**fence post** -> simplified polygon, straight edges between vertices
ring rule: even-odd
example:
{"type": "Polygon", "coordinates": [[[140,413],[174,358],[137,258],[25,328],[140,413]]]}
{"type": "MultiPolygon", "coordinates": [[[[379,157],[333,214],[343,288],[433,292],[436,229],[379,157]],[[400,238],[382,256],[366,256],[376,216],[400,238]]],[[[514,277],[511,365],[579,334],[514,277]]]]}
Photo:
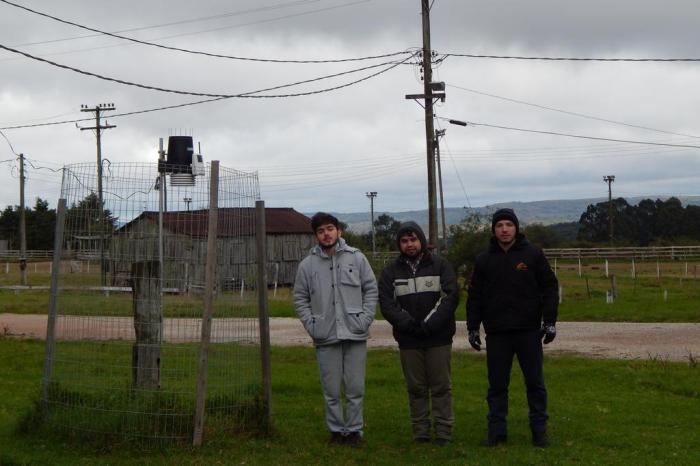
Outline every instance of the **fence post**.
{"type": "Polygon", "coordinates": [[[554,273],[556,277],[557,274],[557,259],[555,256],[554,261],[554,273]]]}
{"type": "Polygon", "coordinates": [[[259,321],[259,327],[261,351],[263,404],[264,414],[266,418],[265,426],[269,429],[271,418],[271,372],[270,349],[270,335],[268,309],[267,282],[267,269],[265,209],[265,204],[263,200],[258,200],[256,203],[256,217],[257,221],[256,234],[256,245],[259,321]]]}
{"type": "Polygon", "coordinates": [[[582,272],[581,259],[579,255],[578,262],[578,276],[580,277],[582,276],[582,272]]]}
{"type": "Polygon", "coordinates": [[[605,262],[605,275],[607,279],[609,276],[609,267],[608,260],[606,257],[605,262]]]}
{"type": "Polygon", "coordinates": [[[636,277],[636,272],[635,261],[633,257],[632,260],[632,278],[635,279],[636,277]]]}
{"type": "Polygon", "coordinates": [[[613,299],[617,297],[617,287],[616,278],[615,274],[611,274],[610,278],[611,280],[611,290],[613,295],[613,299]]]}
{"type": "Polygon", "coordinates": [[[657,279],[660,279],[661,275],[660,266],[660,264],[657,258],[656,265],[657,275],[657,279]]]}
{"type": "Polygon", "coordinates": [[[52,270],[50,284],[50,290],[46,340],[44,365],[42,383],[42,402],[44,413],[48,413],[48,404],[49,386],[52,375],[56,324],[57,315],[58,281],[60,259],[62,252],[63,239],[65,222],[66,199],[61,198],[58,203],[54,245],[54,251],[52,261],[57,265],[52,270]]]}
{"type": "Polygon", "coordinates": [[[211,334],[213,307],[213,298],[216,275],[217,263],[218,204],[219,168],[219,161],[213,160],[210,167],[209,210],[207,236],[207,255],[205,273],[204,306],[202,319],[199,364],[198,372],[193,441],[194,446],[201,446],[203,433],[206,397],[208,368],[208,351],[211,334]]]}
{"type": "Polygon", "coordinates": [[[560,285],[559,287],[558,294],[558,300],[559,304],[561,304],[563,300],[563,286],[560,285]]]}

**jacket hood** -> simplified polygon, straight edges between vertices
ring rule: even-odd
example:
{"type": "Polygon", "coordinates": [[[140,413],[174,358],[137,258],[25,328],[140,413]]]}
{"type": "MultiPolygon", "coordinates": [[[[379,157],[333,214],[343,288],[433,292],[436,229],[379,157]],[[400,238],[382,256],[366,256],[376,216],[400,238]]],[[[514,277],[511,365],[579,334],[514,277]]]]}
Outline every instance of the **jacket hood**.
{"type": "Polygon", "coordinates": [[[398,250],[400,251],[400,238],[406,233],[411,232],[415,233],[419,240],[420,240],[422,252],[427,253],[428,251],[428,244],[424,233],[420,226],[416,222],[412,221],[408,221],[401,224],[397,232],[396,237],[396,245],[398,250]]]}

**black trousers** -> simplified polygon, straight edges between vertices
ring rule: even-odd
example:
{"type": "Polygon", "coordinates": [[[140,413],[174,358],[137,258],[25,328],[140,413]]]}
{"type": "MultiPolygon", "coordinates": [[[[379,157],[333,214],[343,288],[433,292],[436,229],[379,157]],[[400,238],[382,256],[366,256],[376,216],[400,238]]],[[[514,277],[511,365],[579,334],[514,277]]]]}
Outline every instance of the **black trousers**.
{"type": "Polygon", "coordinates": [[[530,427],[533,432],[541,432],[545,430],[548,417],[547,410],[547,392],[545,387],[543,371],[543,354],[540,330],[532,330],[487,334],[486,339],[489,388],[487,395],[487,400],[489,408],[488,421],[490,435],[507,435],[508,393],[513,357],[517,356],[519,364],[525,380],[529,410],[529,419],[530,427]]]}

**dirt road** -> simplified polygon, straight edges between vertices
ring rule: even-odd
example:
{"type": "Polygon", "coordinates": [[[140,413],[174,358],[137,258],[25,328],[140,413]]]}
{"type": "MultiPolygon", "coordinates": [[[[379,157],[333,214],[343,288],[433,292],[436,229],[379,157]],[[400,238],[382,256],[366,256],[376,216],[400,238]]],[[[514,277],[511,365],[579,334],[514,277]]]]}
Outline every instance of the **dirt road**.
{"type": "MultiPolygon", "coordinates": [[[[611,323],[589,322],[560,322],[557,326],[558,334],[556,340],[544,349],[549,353],[562,352],[604,358],[637,359],[657,358],[678,361],[688,360],[691,355],[695,358],[700,357],[700,323],[611,323]]],[[[132,318],[122,317],[90,317],[88,325],[81,325],[79,335],[69,323],[75,317],[66,316],[60,319],[58,325],[58,339],[134,339],[132,318]]],[[[0,334],[31,338],[44,338],[46,333],[46,316],[1,313],[0,318],[0,334]]],[[[312,343],[296,318],[273,318],[270,323],[272,344],[278,346],[304,346],[312,343]]],[[[165,319],[165,339],[169,341],[196,341],[200,331],[199,321],[195,319],[165,319]]],[[[241,328],[250,328],[250,319],[243,321],[232,319],[214,319],[213,333],[221,341],[233,340],[241,328]]],[[[370,347],[381,347],[396,348],[389,324],[384,321],[375,321],[371,328],[370,347]]],[[[465,325],[460,321],[454,347],[459,350],[467,349],[465,325]]]]}

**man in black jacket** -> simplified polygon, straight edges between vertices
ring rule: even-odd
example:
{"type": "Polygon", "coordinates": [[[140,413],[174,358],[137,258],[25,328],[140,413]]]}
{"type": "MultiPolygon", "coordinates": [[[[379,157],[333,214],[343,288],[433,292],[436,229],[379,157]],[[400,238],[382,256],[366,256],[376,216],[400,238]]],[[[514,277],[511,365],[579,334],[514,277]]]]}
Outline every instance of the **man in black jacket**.
{"type": "Polygon", "coordinates": [[[489,249],[477,257],[468,289],[467,312],[467,323],[469,343],[476,350],[482,350],[479,329],[482,322],[486,333],[488,378],[489,384],[487,399],[489,408],[488,421],[488,436],[484,443],[487,447],[506,442],[507,434],[508,389],[513,358],[516,354],[525,380],[529,410],[529,418],[533,444],[540,447],[548,446],[547,426],[547,394],[544,382],[542,340],[546,345],[555,338],[558,301],[558,282],[541,250],[530,244],[519,231],[519,223],[513,209],[500,209],[494,213],[492,220],[493,235],[489,249]]]}
{"type": "Polygon", "coordinates": [[[452,408],[451,379],[451,356],[452,340],[455,333],[455,312],[458,304],[459,296],[455,273],[448,262],[428,251],[426,238],[420,227],[414,222],[406,222],[399,227],[396,240],[402,255],[383,269],[379,285],[380,311],[393,328],[393,335],[399,345],[401,362],[408,393],[413,439],[417,442],[429,442],[431,438],[431,419],[429,407],[432,403],[432,416],[434,420],[434,444],[444,445],[450,442],[454,420],[452,408]]]}

